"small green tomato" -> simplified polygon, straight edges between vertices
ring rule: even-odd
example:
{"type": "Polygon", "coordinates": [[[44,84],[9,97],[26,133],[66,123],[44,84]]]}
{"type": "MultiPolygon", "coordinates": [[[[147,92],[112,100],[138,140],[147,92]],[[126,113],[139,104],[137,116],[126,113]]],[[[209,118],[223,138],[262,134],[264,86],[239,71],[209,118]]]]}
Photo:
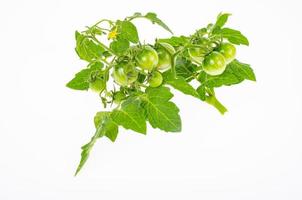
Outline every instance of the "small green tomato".
{"type": "Polygon", "coordinates": [[[217,51],[222,54],[225,58],[226,62],[226,64],[228,64],[234,60],[236,56],[236,47],[233,45],[229,43],[224,43],[220,45],[217,51]]]}
{"type": "Polygon", "coordinates": [[[157,66],[157,69],[160,70],[164,71],[170,69],[172,65],[172,56],[175,52],[175,50],[173,46],[167,43],[160,43],[161,46],[157,49],[157,51],[159,59],[157,66]]]}
{"type": "Polygon", "coordinates": [[[151,71],[153,68],[157,66],[158,62],[158,55],[156,51],[150,46],[144,46],[142,50],[137,54],[135,58],[138,66],[141,68],[145,70],[151,71]]]}
{"type": "Polygon", "coordinates": [[[214,51],[207,56],[206,56],[203,62],[203,63],[202,67],[205,72],[210,75],[219,75],[223,73],[226,67],[226,63],[225,59],[223,55],[217,52],[214,51]]]}
{"type": "Polygon", "coordinates": [[[150,87],[157,87],[161,85],[163,81],[163,78],[160,72],[156,71],[151,75],[151,76],[149,80],[148,81],[150,87]]]}
{"type": "Polygon", "coordinates": [[[104,91],[105,85],[104,81],[100,79],[97,79],[89,83],[89,88],[93,91],[98,93],[102,91],[103,89],[104,91]]]}
{"type": "Polygon", "coordinates": [[[133,68],[134,69],[130,69],[125,66],[126,67],[119,67],[115,69],[114,70],[112,75],[116,83],[122,86],[126,86],[136,81],[138,76],[138,72],[133,68]]]}

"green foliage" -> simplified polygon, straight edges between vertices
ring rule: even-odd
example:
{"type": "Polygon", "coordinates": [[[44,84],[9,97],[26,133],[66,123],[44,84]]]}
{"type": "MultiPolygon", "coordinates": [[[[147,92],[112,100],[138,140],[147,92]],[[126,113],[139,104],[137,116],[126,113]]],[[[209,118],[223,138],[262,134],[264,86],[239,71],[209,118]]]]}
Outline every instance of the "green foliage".
{"type": "Polygon", "coordinates": [[[113,143],[116,139],[118,134],[118,126],[117,124],[113,122],[112,118],[110,117],[110,113],[112,112],[104,111],[103,112],[99,112],[95,114],[94,121],[95,127],[97,128],[101,126],[102,126],[104,133],[104,135],[110,139],[113,143]],[[103,122],[105,121],[106,123],[103,122]]]}
{"type": "Polygon", "coordinates": [[[160,19],[157,17],[156,13],[148,12],[150,13],[147,13],[144,17],[148,19],[153,23],[155,23],[162,27],[168,31],[173,34],[173,33],[169,27],[160,19]]]}
{"type": "Polygon", "coordinates": [[[110,47],[114,53],[118,54],[116,55],[121,55],[127,51],[130,45],[129,41],[125,39],[121,38],[118,39],[110,43],[110,47]]]}
{"type": "Polygon", "coordinates": [[[217,17],[216,23],[214,24],[212,29],[214,30],[218,28],[222,28],[225,24],[227,22],[228,18],[231,14],[225,13],[220,13],[217,17]]]}
{"type": "MultiPolygon", "coordinates": [[[[248,64],[242,63],[229,55],[227,65],[220,62],[221,67],[219,75],[210,75],[210,71],[206,70],[206,60],[210,60],[210,55],[218,55],[224,62],[227,54],[220,54],[219,47],[228,42],[237,45],[249,45],[248,39],[238,30],[224,27],[231,15],[227,13],[220,13],[217,17],[215,22],[197,29],[192,35],[184,36],[174,36],[156,39],[154,44],[146,44],[140,41],[138,31],[134,23],[137,18],[146,19],[172,33],[171,29],[154,13],[150,12],[144,15],[139,12],[123,19],[114,21],[107,19],[103,19],[81,32],[76,31],[76,45],[75,49],[80,59],[89,62],[88,66],[77,73],[73,79],[67,83],[67,87],[77,90],[93,90],[97,92],[105,108],[109,106],[116,106],[109,111],[101,111],[96,113],[94,120],[96,130],[94,135],[88,143],[82,147],[81,159],[75,174],[81,170],[87,160],[92,149],[98,139],[104,136],[114,142],[118,136],[119,130],[128,129],[141,134],[147,134],[147,122],[154,128],[167,132],[180,132],[182,128],[181,118],[179,114],[179,108],[172,101],[173,91],[177,90],[184,94],[189,95],[216,108],[223,115],[227,110],[217,98],[214,88],[238,84],[245,80],[256,81],[255,75],[252,69],[248,64]],[[168,52],[168,56],[158,56],[162,50],[168,52]],[[152,53],[141,55],[146,48],[152,53]],[[164,63],[169,67],[163,67],[163,58],[165,58],[164,63]],[[195,83],[199,84],[196,89],[195,83]]],[[[212,59],[211,64],[215,65],[219,62],[212,59]]]]}
{"type": "Polygon", "coordinates": [[[80,58],[89,62],[90,62],[97,59],[101,57],[104,50],[103,48],[91,39],[85,35],[81,34],[80,34],[77,30],[75,34],[76,40],[76,47],[75,49],[77,53],[80,58]]]}
{"type": "Polygon", "coordinates": [[[81,159],[76,171],[75,176],[79,172],[84,165],[87,160],[92,149],[98,138],[103,137],[104,135],[115,140],[118,130],[117,125],[113,124],[113,123],[110,117],[110,112],[100,112],[96,114],[95,119],[96,131],[94,135],[88,143],[83,146],[82,147],[81,159]]]}
{"type": "Polygon", "coordinates": [[[171,71],[167,71],[169,72],[164,73],[164,79],[166,84],[170,85],[174,88],[180,91],[185,94],[190,95],[194,97],[200,98],[198,93],[193,87],[193,86],[188,83],[185,78],[181,76],[175,77],[173,75],[171,71]]]}
{"type": "Polygon", "coordinates": [[[224,86],[222,85],[228,86],[241,83],[242,81],[247,80],[256,81],[255,75],[252,69],[248,64],[240,63],[239,61],[235,60],[229,64],[223,74],[222,74],[218,76],[213,76],[209,75],[204,72],[201,72],[198,79],[202,85],[211,88],[224,86]]]}
{"type": "Polygon", "coordinates": [[[122,103],[120,108],[114,109],[112,113],[111,112],[111,117],[114,121],[117,124],[122,126],[127,129],[130,129],[139,133],[146,134],[146,124],[145,117],[143,109],[140,104],[142,103],[135,97],[131,98],[129,98],[122,103]]]}
{"type": "Polygon", "coordinates": [[[141,96],[141,98],[144,103],[144,107],[146,111],[147,115],[147,118],[149,122],[152,126],[154,128],[158,128],[165,131],[170,132],[177,132],[181,131],[181,120],[179,114],[179,110],[176,105],[172,102],[170,100],[173,96],[173,95],[168,88],[164,87],[154,88],[149,88],[151,87],[147,88],[145,92],[146,94],[141,96]]]}
{"type": "Polygon", "coordinates": [[[219,34],[224,38],[225,38],[230,42],[237,45],[243,44],[248,46],[249,45],[249,41],[248,40],[240,31],[228,28],[224,28],[220,30],[215,34],[219,34]]]}
{"type": "Polygon", "coordinates": [[[120,37],[133,43],[137,43],[139,42],[139,38],[136,26],[131,22],[129,21],[118,21],[117,24],[118,29],[118,33],[120,37]]]}
{"type": "Polygon", "coordinates": [[[88,90],[89,86],[89,84],[92,75],[98,72],[101,72],[103,65],[101,62],[94,62],[89,65],[88,64],[88,68],[84,69],[77,73],[76,73],[74,78],[66,84],[66,86],[72,89],[79,90],[88,90]]]}

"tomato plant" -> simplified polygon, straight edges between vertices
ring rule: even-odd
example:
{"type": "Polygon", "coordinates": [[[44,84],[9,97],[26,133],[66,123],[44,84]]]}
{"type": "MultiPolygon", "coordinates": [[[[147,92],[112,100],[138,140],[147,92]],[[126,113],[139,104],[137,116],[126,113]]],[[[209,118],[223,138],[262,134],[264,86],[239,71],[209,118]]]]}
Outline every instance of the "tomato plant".
{"type": "Polygon", "coordinates": [[[115,106],[111,109],[97,112],[94,118],[95,132],[90,141],[82,147],[81,159],[76,171],[76,175],[80,171],[87,160],[94,145],[99,138],[108,137],[113,143],[118,136],[120,127],[132,130],[136,133],[147,134],[147,123],[166,132],[180,132],[182,127],[179,109],[172,100],[174,90],[178,90],[183,93],[191,96],[214,107],[222,114],[227,111],[226,107],[219,101],[215,92],[215,88],[237,84],[245,80],[256,81],[253,70],[249,65],[236,60],[236,45],[249,45],[248,39],[239,31],[225,26],[230,14],[221,12],[217,17],[215,23],[210,23],[206,27],[200,28],[190,35],[186,36],[172,36],[168,38],[157,38],[153,44],[141,44],[139,36],[134,21],[138,18],[144,18],[160,26],[172,34],[171,29],[154,13],[149,12],[145,15],[138,13],[120,20],[103,19],[81,31],[75,33],[76,45],[75,50],[80,59],[85,60],[89,64],[76,74],[72,80],[67,83],[67,87],[77,90],[86,90],[90,89],[97,92],[105,108],[115,106]]]}

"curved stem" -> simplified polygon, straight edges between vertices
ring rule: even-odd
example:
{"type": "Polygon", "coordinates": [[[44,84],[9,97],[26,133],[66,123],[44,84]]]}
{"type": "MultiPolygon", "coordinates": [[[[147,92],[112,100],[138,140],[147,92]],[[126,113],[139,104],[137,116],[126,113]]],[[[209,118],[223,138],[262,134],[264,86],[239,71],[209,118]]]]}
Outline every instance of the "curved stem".
{"type": "Polygon", "coordinates": [[[111,26],[113,23],[113,21],[107,19],[103,19],[95,23],[92,27],[94,27],[98,25],[103,22],[108,22],[111,26]]]}

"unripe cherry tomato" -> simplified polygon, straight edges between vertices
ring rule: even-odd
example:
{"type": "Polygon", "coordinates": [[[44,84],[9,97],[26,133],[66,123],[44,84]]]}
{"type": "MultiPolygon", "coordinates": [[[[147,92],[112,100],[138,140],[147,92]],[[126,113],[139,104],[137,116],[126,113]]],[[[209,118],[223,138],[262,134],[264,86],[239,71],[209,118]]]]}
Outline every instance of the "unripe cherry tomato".
{"type": "Polygon", "coordinates": [[[105,84],[103,80],[97,79],[89,83],[89,88],[93,91],[98,93],[102,91],[103,89],[104,91],[105,85],[105,84]]]}
{"type": "Polygon", "coordinates": [[[203,62],[203,63],[202,67],[205,72],[210,75],[219,75],[223,73],[226,67],[226,62],[224,56],[218,52],[213,51],[213,52],[206,56],[203,62]]]}
{"type": "Polygon", "coordinates": [[[157,49],[157,51],[159,59],[157,66],[157,69],[160,70],[167,70],[171,68],[172,64],[172,57],[175,52],[175,50],[173,46],[167,43],[160,43],[161,46],[157,49]]]}
{"type": "Polygon", "coordinates": [[[116,83],[122,86],[126,86],[136,81],[138,76],[138,72],[133,68],[129,68],[128,66],[123,66],[115,68],[112,75],[116,83]]]}
{"type": "Polygon", "coordinates": [[[158,55],[156,51],[150,46],[144,46],[142,50],[137,54],[135,58],[138,66],[141,68],[145,70],[151,71],[153,68],[157,66],[158,62],[158,55]]]}
{"type": "Polygon", "coordinates": [[[203,61],[205,56],[208,52],[207,48],[209,44],[209,39],[205,38],[199,38],[198,40],[193,43],[196,45],[202,46],[200,47],[193,47],[188,49],[188,52],[192,62],[194,62],[196,64],[201,65],[203,61]]]}
{"type": "Polygon", "coordinates": [[[220,45],[217,51],[222,54],[225,58],[226,62],[226,64],[228,64],[234,60],[236,56],[236,47],[233,45],[229,43],[224,43],[220,45]]]}
{"type": "Polygon", "coordinates": [[[150,87],[157,87],[161,85],[163,81],[163,78],[160,72],[156,71],[151,75],[151,76],[149,80],[148,81],[150,87]]]}
{"type": "Polygon", "coordinates": [[[190,54],[191,61],[199,65],[202,64],[203,60],[204,60],[204,56],[206,52],[202,48],[194,47],[195,48],[191,48],[188,50],[189,56],[190,54]]]}

